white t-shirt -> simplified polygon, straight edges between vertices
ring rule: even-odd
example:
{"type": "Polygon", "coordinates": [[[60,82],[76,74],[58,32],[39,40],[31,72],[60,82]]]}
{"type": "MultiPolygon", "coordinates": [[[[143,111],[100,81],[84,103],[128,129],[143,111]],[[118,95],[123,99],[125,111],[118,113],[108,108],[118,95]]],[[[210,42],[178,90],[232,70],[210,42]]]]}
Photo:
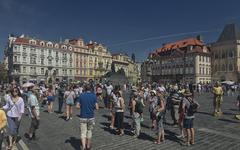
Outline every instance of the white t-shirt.
{"type": "Polygon", "coordinates": [[[65,91],[64,95],[66,98],[67,100],[69,98],[74,99],[75,94],[74,91],[65,91]]]}
{"type": "Polygon", "coordinates": [[[112,89],[113,91],[113,86],[112,85],[106,86],[108,85],[105,86],[107,91],[107,95],[111,95],[112,89]]]}

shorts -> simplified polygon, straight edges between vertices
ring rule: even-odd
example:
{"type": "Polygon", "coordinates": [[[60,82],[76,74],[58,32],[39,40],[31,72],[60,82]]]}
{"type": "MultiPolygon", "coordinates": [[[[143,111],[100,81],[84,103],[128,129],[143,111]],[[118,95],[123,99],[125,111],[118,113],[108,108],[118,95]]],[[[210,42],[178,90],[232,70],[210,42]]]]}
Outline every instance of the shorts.
{"type": "Polygon", "coordinates": [[[159,119],[157,123],[158,127],[157,125],[158,128],[158,132],[162,132],[164,130],[163,125],[163,119],[160,119],[160,121],[159,119]]]}
{"type": "Polygon", "coordinates": [[[194,128],[193,127],[193,122],[194,118],[188,118],[190,119],[186,118],[183,120],[183,128],[188,129],[194,128]]]}
{"type": "Polygon", "coordinates": [[[53,97],[55,96],[48,96],[47,99],[48,102],[53,102],[55,98],[53,97]]]}
{"type": "Polygon", "coordinates": [[[88,138],[86,139],[91,139],[92,137],[92,133],[93,127],[95,123],[94,118],[84,119],[86,118],[80,118],[80,125],[81,135],[81,139],[88,138]]]}
{"type": "Polygon", "coordinates": [[[74,105],[74,100],[72,99],[67,99],[66,102],[67,105],[72,106],[74,105]]]}

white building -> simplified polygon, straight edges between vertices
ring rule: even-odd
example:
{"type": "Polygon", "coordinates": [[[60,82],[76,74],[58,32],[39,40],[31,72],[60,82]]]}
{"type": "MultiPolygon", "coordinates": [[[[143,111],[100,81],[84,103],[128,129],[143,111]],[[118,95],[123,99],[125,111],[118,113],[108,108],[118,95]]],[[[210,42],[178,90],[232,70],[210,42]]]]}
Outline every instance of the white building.
{"type": "Polygon", "coordinates": [[[51,80],[65,80],[70,81],[74,79],[74,58],[73,48],[70,44],[64,43],[57,43],[49,41],[39,40],[22,36],[20,37],[9,37],[9,41],[7,50],[8,64],[8,71],[10,79],[14,79],[18,82],[22,83],[30,80],[51,82],[51,80]]]}

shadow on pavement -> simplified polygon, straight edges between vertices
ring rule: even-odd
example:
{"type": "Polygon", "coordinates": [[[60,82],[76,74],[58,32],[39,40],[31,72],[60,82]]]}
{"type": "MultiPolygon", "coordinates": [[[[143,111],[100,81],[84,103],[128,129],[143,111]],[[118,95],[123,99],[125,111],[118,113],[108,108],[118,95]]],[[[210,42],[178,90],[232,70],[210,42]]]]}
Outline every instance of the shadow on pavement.
{"type": "Polygon", "coordinates": [[[72,147],[76,150],[81,150],[81,148],[80,141],[81,143],[80,139],[78,139],[74,137],[71,137],[64,142],[66,143],[70,143],[72,147]]]}
{"type": "Polygon", "coordinates": [[[105,127],[101,127],[103,130],[108,132],[112,134],[116,134],[116,131],[113,129],[108,128],[110,127],[110,123],[103,122],[99,123],[105,127]]]}
{"type": "Polygon", "coordinates": [[[195,113],[200,114],[206,115],[213,116],[212,113],[204,112],[199,111],[195,113]]]}
{"type": "Polygon", "coordinates": [[[227,119],[218,119],[218,120],[230,123],[240,123],[237,121],[235,121],[227,119]]]}
{"type": "Polygon", "coordinates": [[[111,116],[109,115],[103,114],[105,115],[101,115],[105,118],[108,119],[109,122],[111,120],[111,116]]]}
{"type": "Polygon", "coordinates": [[[143,140],[154,141],[156,139],[151,136],[145,133],[140,133],[140,136],[137,138],[143,140]]]}
{"type": "Polygon", "coordinates": [[[223,112],[224,115],[237,115],[235,113],[227,112],[223,112]]]}
{"type": "Polygon", "coordinates": [[[176,143],[182,144],[182,140],[181,140],[178,138],[177,138],[175,133],[169,130],[165,130],[165,139],[167,139],[171,141],[178,142],[176,143]]]}

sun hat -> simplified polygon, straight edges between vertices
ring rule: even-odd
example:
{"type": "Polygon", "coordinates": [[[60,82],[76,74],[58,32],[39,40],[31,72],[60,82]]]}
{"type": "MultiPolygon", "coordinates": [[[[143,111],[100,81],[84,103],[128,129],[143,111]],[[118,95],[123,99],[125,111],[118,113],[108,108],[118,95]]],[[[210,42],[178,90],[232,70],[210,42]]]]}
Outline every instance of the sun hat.
{"type": "Polygon", "coordinates": [[[151,90],[150,93],[154,93],[156,96],[156,90],[151,90]]]}
{"type": "Polygon", "coordinates": [[[192,96],[192,94],[189,89],[186,89],[184,93],[182,94],[185,96],[192,96]]]}

